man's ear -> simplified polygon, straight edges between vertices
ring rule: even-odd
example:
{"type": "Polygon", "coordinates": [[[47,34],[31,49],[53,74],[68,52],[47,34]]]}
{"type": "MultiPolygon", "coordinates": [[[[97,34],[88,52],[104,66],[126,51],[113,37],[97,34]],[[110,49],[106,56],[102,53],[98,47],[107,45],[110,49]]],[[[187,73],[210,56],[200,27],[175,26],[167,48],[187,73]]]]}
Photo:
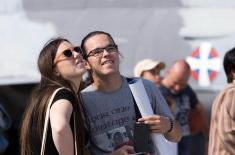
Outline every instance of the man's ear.
{"type": "Polygon", "coordinates": [[[232,71],[231,74],[232,79],[234,80],[235,78],[235,71],[232,71]]]}
{"type": "Polygon", "coordinates": [[[88,61],[84,61],[85,67],[87,70],[91,70],[91,67],[88,61]]]}

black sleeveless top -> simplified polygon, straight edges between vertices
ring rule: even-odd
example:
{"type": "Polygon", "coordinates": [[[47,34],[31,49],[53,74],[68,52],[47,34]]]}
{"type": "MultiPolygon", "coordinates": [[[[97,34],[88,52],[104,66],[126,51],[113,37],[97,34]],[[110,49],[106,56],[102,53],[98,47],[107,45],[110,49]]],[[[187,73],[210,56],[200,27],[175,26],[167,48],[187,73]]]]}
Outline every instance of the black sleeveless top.
{"type": "MultiPolygon", "coordinates": [[[[37,118],[39,117],[35,115],[37,114],[33,114],[32,119],[30,136],[30,140],[31,150],[32,150],[31,155],[40,155],[41,145],[42,141],[40,140],[36,130],[36,123],[37,125],[36,119],[33,118],[37,118]]],[[[50,123],[48,123],[48,128],[46,141],[45,148],[45,155],[59,155],[59,154],[56,148],[52,138],[52,134],[51,127],[50,123]]],[[[65,99],[69,101],[73,104],[75,103],[75,96],[69,90],[65,89],[60,89],[56,94],[52,102],[52,106],[57,100],[64,99],[65,99]]],[[[73,128],[73,116],[71,116],[70,123],[71,128],[73,133],[74,133],[73,128]]]]}

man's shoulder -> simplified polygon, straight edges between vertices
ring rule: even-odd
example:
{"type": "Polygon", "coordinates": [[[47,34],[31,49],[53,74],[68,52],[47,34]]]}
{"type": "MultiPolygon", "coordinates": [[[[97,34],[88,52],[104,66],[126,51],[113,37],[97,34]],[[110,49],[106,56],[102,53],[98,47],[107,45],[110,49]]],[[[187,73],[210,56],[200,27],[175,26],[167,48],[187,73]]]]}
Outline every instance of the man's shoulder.
{"type": "Polygon", "coordinates": [[[160,92],[164,95],[170,95],[171,94],[170,91],[165,85],[161,84],[159,87],[160,92]]]}
{"type": "Polygon", "coordinates": [[[234,92],[235,90],[235,83],[230,83],[220,92],[234,92]]]}
{"type": "Polygon", "coordinates": [[[165,85],[161,84],[159,87],[160,90],[168,90],[168,89],[165,85]]]}
{"type": "Polygon", "coordinates": [[[147,93],[151,96],[154,96],[158,98],[159,96],[160,94],[161,96],[161,91],[160,90],[153,82],[148,80],[142,79],[143,81],[143,83],[147,93]]]}
{"type": "Polygon", "coordinates": [[[124,77],[127,81],[128,83],[132,83],[132,81],[137,81],[141,79],[145,87],[146,86],[154,86],[156,85],[152,82],[148,80],[138,77],[124,77]]]}
{"type": "Polygon", "coordinates": [[[230,98],[231,101],[234,95],[235,97],[235,84],[229,84],[222,90],[221,90],[217,96],[221,96],[223,98],[230,98]]]}
{"type": "Polygon", "coordinates": [[[87,92],[93,92],[94,90],[93,86],[91,84],[89,85],[80,92],[83,94],[87,92]]]}
{"type": "Polygon", "coordinates": [[[157,88],[157,87],[152,81],[144,79],[142,79],[144,86],[150,87],[157,88]]]}
{"type": "Polygon", "coordinates": [[[192,93],[195,94],[195,92],[189,84],[185,85],[187,86],[182,90],[182,92],[192,94],[192,93]]]}
{"type": "Polygon", "coordinates": [[[148,80],[138,77],[124,77],[127,79],[127,83],[133,83],[130,81],[135,81],[142,80],[142,82],[144,86],[144,88],[145,88],[147,92],[152,91],[156,91],[158,89],[154,83],[148,80]]]}

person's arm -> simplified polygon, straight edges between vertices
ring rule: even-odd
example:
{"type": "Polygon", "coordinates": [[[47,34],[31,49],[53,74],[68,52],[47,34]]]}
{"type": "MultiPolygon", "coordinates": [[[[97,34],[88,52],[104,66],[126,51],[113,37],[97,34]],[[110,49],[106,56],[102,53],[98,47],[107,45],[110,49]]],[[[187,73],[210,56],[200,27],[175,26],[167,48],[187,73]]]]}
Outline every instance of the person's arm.
{"type": "Polygon", "coordinates": [[[151,132],[154,133],[160,133],[164,134],[165,138],[169,140],[169,141],[178,142],[180,141],[181,137],[181,129],[179,124],[176,120],[172,119],[171,120],[169,119],[171,118],[158,115],[151,115],[153,116],[149,116],[138,119],[138,121],[143,123],[151,125],[150,126],[151,132]]]}
{"type": "Polygon", "coordinates": [[[235,150],[235,91],[230,91],[224,97],[223,102],[222,100],[221,110],[219,114],[218,121],[218,136],[220,137],[224,144],[225,149],[229,152],[233,154],[235,150]]]}
{"type": "Polygon", "coordinates": [[[198,115],[200,115],[202,126],[202,131],[204,135],[207,139],[208,141],[209,131],[209,123],[208,116],[204,109],[203,105],[201,103],[197,103],[199,104],[196,104],[194,108],[196,108],[196,110],[198,113],[198,115]]]}
{"type": "Polygon", "coordinates": [[[181,133],[181,127],[178,121],[174,120],[173,121],[172,119],[173,123],[169,122],[174,125],[171,126],[173,127],[170,126],[170,129],[168,128],[167,132],[165,132],[164,136],[166,136],[164,137],[170,141],[177,142],[179,142],[182,136],[181,133]],[[172,129],[170,132],[171,127],[172,129]]]}
{"type": "Polygon", "coordinates": [[[190,113],[188,117],[189,125],[191,134],[195,134],[199,132],[203,132],[204,136],[205,136],[206,140],[208,140],[209,130],[209,118],[203,106],[199,100],[195,91],[188,85],[186,88],[185,92],[188,93],[191,108],[190,113]]]}
{"type": "Polygon", "coordinates": [[[55,146],[60,155],[74,155],[74,141],[72,131],[70,125],[70,120],[73,109],[72,105],[69,101],[64,99],[60,99],[53,104],[50,110],[50,120],[52,131],[52,135],[55,146]]]}
{"type": "Polygon", "coordinates": [[[148,85],[147,81],[144,81],[146,85],[146,90],[150,97],[149,97],[151,102],[152,99],[152,104],[153,112],[156,114],[154,115],[141,118],[137,121],[142,122],[143,122],[150,125],[150,128],[153,133],[160,133],[164,134],[165,138],[169,140],[169,141],[178,142],[181,138],[182,137],[181,133],[181,129],[179,123],[174,119],[172,114],[167,103],[166,102],[162,94],[158,88],[154,85],[150,83],[148,85]],[[172,121],[173,119],[172,129],[170,132],[171,124],[170,117],[172,121]]]}

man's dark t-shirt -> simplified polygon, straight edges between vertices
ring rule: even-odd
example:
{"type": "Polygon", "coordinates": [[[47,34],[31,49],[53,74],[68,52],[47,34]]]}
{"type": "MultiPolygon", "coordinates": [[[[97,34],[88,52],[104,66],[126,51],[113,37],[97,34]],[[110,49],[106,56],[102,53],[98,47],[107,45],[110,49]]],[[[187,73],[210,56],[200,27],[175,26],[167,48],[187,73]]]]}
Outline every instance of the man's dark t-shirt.
{"type": "Polygon", "coordinates": [[[166,100],[169,98],[173,101],[173,105],[172,112],[175,117],[176,120],[180,123],[182,131],[182,136],[183,136],[181,140],[178,144],[178,154],[181,155],[189,155],[190,153],[191,139],[189,125],[188,119],[189,115],[190,109],[192,109],[198,104],[198,100],[196,95],[194,91],[192,90],[190,86],[187,85],[185,88],[178,93],[176,94],[171,93],[171,91],[164,86],[162,84],[160,87],[161,94],[162,93],[166,100]]]}
{"type": "Polygon", "coordinates": [[[199,102],[195,93],[189,85],[188,85],[182,90],[179,93],[175,94],[171,93],[171,91],[167,88],[161,84],[160,89],[161,92],[165,98],[172,98],[175,104],[173,109],[172,110],[173,115],[174,115],[176,120],[180,123],[182,130],[182,135],[185,136],[190,135],[189,125],[188,120],[188,116],[191,108],[192,110],[198,102],[199,102]]]}

